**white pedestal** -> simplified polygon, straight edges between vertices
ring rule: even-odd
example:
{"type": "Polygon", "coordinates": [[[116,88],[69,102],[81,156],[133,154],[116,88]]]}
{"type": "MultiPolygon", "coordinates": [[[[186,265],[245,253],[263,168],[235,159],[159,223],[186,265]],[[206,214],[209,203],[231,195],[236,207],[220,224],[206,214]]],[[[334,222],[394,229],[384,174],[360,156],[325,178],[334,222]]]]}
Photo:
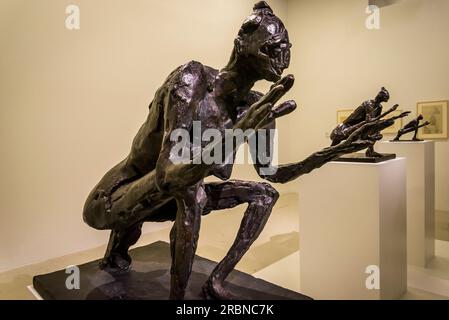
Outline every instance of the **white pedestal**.
{"type": "Polygon", "coordinates": [[[407,248],[408,263],[420,267],[426,267],[427,263],[434,257],[435,253],[435,152],[433,141],[425,141],[421,142],[383,142],[378,144],[377,151],[385,153],[396,153],[398,156],[406,158],[407,162],[407,248]]]}
{"type": "Polygon", "coordinates": [[[398,299],[406,292],[407,284],[406,211],[406,192],[405,159],[401,158],[377,164],[332,162],[302,178],[300,185],[300,272],[301,292],[316,299],[398,299]],[[380,271],[379,277],[380,289],[368,289],[366,283],[370,275],[365,272],[369,266],[377,266],[380,271]]]}

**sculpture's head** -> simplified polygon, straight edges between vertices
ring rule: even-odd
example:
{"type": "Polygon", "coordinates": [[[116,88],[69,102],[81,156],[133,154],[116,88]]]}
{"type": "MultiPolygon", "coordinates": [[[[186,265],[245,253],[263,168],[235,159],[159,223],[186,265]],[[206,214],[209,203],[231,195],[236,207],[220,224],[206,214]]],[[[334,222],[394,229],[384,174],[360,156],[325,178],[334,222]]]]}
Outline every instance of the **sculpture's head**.
{"type": "Polygon", "coordinates": [[[376,101],[381,102],[388,102],[390,98],[390,95],[388,91],[385,87],[382,87],[381,90],[376,97],[376,101]]]}
{"type": "Polygon", "coordinates": [[[420,114],[417,119],[418,121],[422,121],[424,118],[422,114],[420,114]]]}
{"type": "Polygon", "coordinates": [[[291,45],[289,41],[288,33],[282,21],[274,15],[273,11],[265,1],[261,1],[254,6],[254,12],[244,22],[234,43],[234,57],[249,69],[248,71],[255,75],[259,79],[263,79],[274,82],[280,79],[283,72],[290,65],[290,51],[291,45]]]}

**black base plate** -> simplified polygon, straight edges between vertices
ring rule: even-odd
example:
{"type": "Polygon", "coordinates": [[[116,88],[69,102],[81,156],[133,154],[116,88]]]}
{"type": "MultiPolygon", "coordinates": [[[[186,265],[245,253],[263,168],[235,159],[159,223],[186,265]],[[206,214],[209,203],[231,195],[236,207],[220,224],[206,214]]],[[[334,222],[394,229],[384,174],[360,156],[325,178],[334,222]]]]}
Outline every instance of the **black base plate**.
{"type": "Polygon", "coordinates": [[[414,142],[422,142],[425,140],[415,140],[409,139],[411,140],[390,140],[390,142],[396,143],[405,142],[409,142],[407,143],[414,142]]]}
{"type": "MultiPolygon", "coordinates": [[[[34,288],[45,300],[168,300],[170,283],[170,269],[171,261],[169,243],[159,241],[143,247],[133,249],[129,252],[133,259],[132,267],[129,271],[119,274],[110,274],[99,269],[98,265],[99,261],[93,261],[80,266],[80,290],[68,290],[65,285],[68,274],[63,270],[44,275],[34,276],[33,281],[34,288]]],[[[244,273],[234,270],[227,279],[225,286],[234,294],[246,300],[310,300],[311,298],[287,289],[278,286],[244,273]]],[[[185,297],[188,300],[202,300],[201,289],[216,263],[196,255],[185,297]]]]}
{"type": "Polygon", "coordinates": [[[396,158],[396,154],[382,154],[382,157],[368,157],[363,153],[351,153],[353,154],[348,154],[341,157],[335,160],[335,161],[340,162],[347,162],[366,163],[379,163],[394,159],[396,158]]]}

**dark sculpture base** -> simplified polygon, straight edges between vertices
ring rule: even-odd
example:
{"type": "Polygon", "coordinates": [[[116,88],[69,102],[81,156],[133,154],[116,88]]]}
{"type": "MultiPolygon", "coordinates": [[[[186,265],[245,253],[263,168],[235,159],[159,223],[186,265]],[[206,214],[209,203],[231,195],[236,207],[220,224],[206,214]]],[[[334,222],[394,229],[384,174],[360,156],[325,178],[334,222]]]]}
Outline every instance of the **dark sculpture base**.
{"type": "Polygon", "coordinates": [[[382,154],[382,157],[368,157],[363,153],[351,153],[353,154],[348,154],[341,157],[333,161],[342,162],[348,162],[367,163],[379,163],[394,159],[396,158],[396,154],[382,154]]]}
{"type": "Polygon", "coordinates": [[[416,140],[410,139],[408,140],[391,140],[389,141],[393,143],[402,142],[409,142],[407,143],[414,142],[422,142],[425,140],[419,140],[421,139],[416,140]]]}
{"type": "MultiPolygon", "coordinates": [[[[44,275],[35,276],[32,281],[35,289],[45,300],[167,300],[169,295],[170,281],[170,248],[168,243],[159,241],[146,246],[134,249],[129,252],[133,259],[132,269],[121,274],[110,274],[97,268],[99,261],[93,261],[80,266],[80,290],[68,290],[65,285],[68,274],[63,270],[44,275]]],[[[234,270],[229,276],[225,284],[230,291],[243,299],[254,300],[310,300],[311,298],[283,288],[241,272],[234,270]]],[[[201,289],[216,263],[196,255],[189,284],[186,291],[185,300],[202,300],[201,289]]]]}

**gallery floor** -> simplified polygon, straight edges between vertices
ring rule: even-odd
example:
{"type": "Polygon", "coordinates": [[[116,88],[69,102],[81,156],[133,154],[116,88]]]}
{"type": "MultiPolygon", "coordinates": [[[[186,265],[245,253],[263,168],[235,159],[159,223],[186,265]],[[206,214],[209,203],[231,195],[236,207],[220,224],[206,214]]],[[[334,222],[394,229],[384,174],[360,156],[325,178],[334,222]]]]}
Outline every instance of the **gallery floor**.
{"type": "MultiPolygon", "coordinates": [[[[300,292],[299,270],[300,264],[300,256],[298,206],[298,196],[294,194],[283,194],[279,200],[271,217],[264,231],[256,242],[237,267],[240,270],[279,285],[300,292]]],[[[447,241],[436,240],[436,257],[427,269],[408,267],[409,288],[403,299],[411,300],[416,299],[449,299],[449,212],[437,212],[437,238],[447,241]]],[[[94,249],[29,266],[24,267],[0,274],[0,299],[34,299],[33,295],[28,291],[27,286],[32,283],[32,277],[37,274],[42,274],[64,268],[69,265],[84,263],[101,257],[104,251],[104,246],[94,249]]],[[[212,260],[217,261],[223,257],[230,246],[238,228],[244,207],[214,213],[203,218],[197,254],[212,260]]],[[[137,245],[142,245],[159,240],[168,241],[168,232],[171,225],[167,224],[165,229],[143,236],[137,245]]]]}

